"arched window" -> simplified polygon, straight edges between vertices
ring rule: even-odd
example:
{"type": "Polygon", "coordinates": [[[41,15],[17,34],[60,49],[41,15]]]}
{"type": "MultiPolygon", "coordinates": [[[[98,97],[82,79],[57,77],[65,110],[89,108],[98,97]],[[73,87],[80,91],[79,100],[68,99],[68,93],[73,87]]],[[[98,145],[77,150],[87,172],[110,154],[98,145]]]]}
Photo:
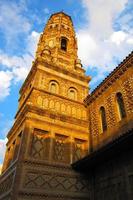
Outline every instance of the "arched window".
{"type": "Polygon", "coordinates": [[[103,132],[107,130],[107,126],[106,115],[105,108],[103,106],[100,108],[100,112],[101,124],[101,128],[102,132],[103,132]]]}
{"type": "Polygon", "coordinates": [[[126,113],[123,99],[122,95],[119,91],[116,95],[117,104],[119,117],[120,120],[124,118],[126,115],[126,113]]]}
{"type": "Polygon", "coordinates": [[[59,87],[57,82],[55,81],[51,81],[49,87],[49,91],[52,93],[57,94],[59,91],[59,87]]]}
{"type": "Polygon", "coordinates": [[[67,39],[63,37],[62,39],[61,37],[61,49],[65,51],[67,51],[67,39]]]}
{"type": "Polygon", "coordinates": [[[69,88],[68,93],[68,97],[73,100],[76,100],[77,98],[77,92],[75,88],[69,88]]]}

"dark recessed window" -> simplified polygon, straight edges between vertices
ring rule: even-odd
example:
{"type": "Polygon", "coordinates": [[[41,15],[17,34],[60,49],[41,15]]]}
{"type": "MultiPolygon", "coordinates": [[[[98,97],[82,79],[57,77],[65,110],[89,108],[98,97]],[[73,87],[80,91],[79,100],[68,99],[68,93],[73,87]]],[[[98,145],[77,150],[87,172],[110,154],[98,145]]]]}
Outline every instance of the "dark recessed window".
{"type": "Polygon", "coordinates": [[[62,38],[61,41],[61,49],[65,51],[67,51],[67,39],[66,38],[62,38]]]}
{"type": "Polygon", "coordinates": [[[102,131],[103,132],[107,130],[107,126],[106,115],[105,108],[102,106],[100,109],[101,125],[102,131]]]}
{"type": "Polygon", "coordinates": [[[124,118],[125,116],[126,118],[126,113],[123,99],[122,95],[119,91],[116,95],[117,103],[118,108],[118,112],[120,120],[124,118]]]}

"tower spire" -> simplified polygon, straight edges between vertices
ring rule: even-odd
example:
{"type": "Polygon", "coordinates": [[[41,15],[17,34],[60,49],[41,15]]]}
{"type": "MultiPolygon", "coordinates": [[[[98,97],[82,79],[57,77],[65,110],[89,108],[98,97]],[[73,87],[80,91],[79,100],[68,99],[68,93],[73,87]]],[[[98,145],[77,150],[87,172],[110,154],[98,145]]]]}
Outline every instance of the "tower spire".
{"type": "MultiPolygon", "coordinates": [[[[68,70],[74,70],[77,68],[75,67],[81,68],[81,63],[77,55],[77,41],[72,21],[70,16],[69,16],[62,11],[61,12],[51,15],[42,34],[41,34],[36,54],[36,58],[40,58],[45,61],[51,63],[53,63],[68,70]]],[[[84,72],[81,70],[80,70],[80,71],[84,72]]]]}

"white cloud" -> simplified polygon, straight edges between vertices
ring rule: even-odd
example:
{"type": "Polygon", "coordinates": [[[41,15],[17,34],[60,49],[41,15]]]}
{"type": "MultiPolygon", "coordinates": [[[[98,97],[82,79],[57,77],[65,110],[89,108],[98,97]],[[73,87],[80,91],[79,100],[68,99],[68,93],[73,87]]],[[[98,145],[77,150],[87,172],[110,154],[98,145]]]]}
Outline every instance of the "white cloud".
{"type": "Polygon", "coordinates": [[[12,73],[8,71],[0,71],[0,100],[4,99],[5,97],[9,95],[10,92],[10,88],[12,79],[12,73]]]}
{"type": "Polygon", "coordinates": [[[3,163],[5,152],[7,140],[6,136],[12,125],[14,121],[15,120],[10,120],[6,118],[8,117],[3,115],[5,114],[1,113],[0,114],[0,168],[2,163],[3,163]]]}
{"type": "MultiPolygon", "coordinates": [[[[115,20],[126,7],[128,0],[123,0],[119,1],[113,0],[82,0],[83,5],[86,10],[86,16],[88,20],[87,24],[80,30],[77,32],[78,40],[78,54],[82,61],[83,64],[87,70],[87,68],[96,69],[98,75],[94,77],[90,83],[94,85],[98,80],[102,80],[105,76],[106,73],[111,71],[126,55],[132,50],[133,34],[133,30],[128,30],[128,32],[125,32],[124,29],[116,31],[113,27],[115,20]]],[[[131,19],[129,12],[126,20],[131,19]]],[[[121,23],[121,27],[123,27],[121,23]]]]}
{"type": "Polygon", "coordinates": [[[8,96],[10,92],[11,82],[11,81],[15,82],[20,81],[25,79],[31,67],[32,61],[34,60],[34,56],[38,40],[40,35],[38,32],[32,31],[30,35],[28,36],[27,41],[27,46],[25,52],[21,57],[19,56],[9,56],[0,50],[0,63],[6,71],[0,71],[0,99],[2,99],[7,96],[8,96]]]}
{"type": "Polygon", "coordinates": [[[82,0],[83,3],[88,12],[89,20],[89,28],[90,32],[97,36],[95,37],[103,38],[105,39],[110,34],[113,32],[112,23],[116,16],[123,10],[125,6],[128,1],[129,0],[120,0],[122,1],[111,0],[105,1],[107,0],[82,0]]]}
{"type": "Polygon", "coordinates": [[[37,49],[37,44],[41,33],[35,32],[37,31],[32,31],[30,35],[28,36],[27,41],[27,46],[26,51],[33,57],[34,57],[36,49],[37,49]]]}
{"type": "Polygon", "coordinates": [[[8,119],[6,115],[5,117],[4,114],[0,113],[0,138],[5,138],[8,132],[13,124],[14,120],[8,119]]]}
{"type": "Polygon", "coordinates": [[[133,43],[133,38],[129,38],[128,40],[127,38],[127,43],[132,45],[133,43]]]}
{"type": "MultiPolygon", "coordinates": [[[[33,31],[30,33],[32,25],[27,17],[24,13],[28,10],[27,9],[25,2],[26,1],[20,0],[19,3],[10,1],[11,2],[3,1],[5,2],[0,2],[0,31],[3,35],[5,40],[5,44],[3,49],[0,49],[0,65],[1,69],[0,74],[0,100],[9,95],[11,86],[14,83],[21,80],[24,80],[29,71],[34,56],[36,44],[39,36],[39,33],[33,31]],[[17,53],[17,54],[12,56],[12,49],[19,49],[20,52],[21,48],[22,47],[18,48],[18,41],[21,42],[25,42],[26,44],[25,51],[21,56],[17,56],[18,52],[17,53]],[[21,36],[23,36],[23,41],[21,41],[21,36]]],[[[24,49],[25,44],[21,45],[24,49]]]]}
{"type": "Polygon", "coordinates": [[[116,45],[120,45],[121,42],[124,42],[127,37],[127,34],[125,32],[121,31],[116,31],[118,32],[113,32],[113,34],[111,36],[111,41],[115,43],[116,45]]]}
{"type": "Polygon", "coordinates": [[[4,159],[5,152],[6,148],[7,139],[0,139],[0,165],[3,163],[4,159]]]}
{"type": "MultiPolygon", "coordinates": [[[[10,45],[16,43],[13,41],[18,39],[18,35],[23,34],[21,33],[26,34],[30,31],[31,27],[31,25],[29,21],[23,14],[23,13],[25,10],[26,9],[23,3],[18,4],[14,2],[8,1],[8,4],[5,0],[4,4],[2,1],[0,4],[0,30],[3,32],[6,39],[7,44],[10,45]]],[[[13,49],[13,46],[12,47],[13,49]]]]}

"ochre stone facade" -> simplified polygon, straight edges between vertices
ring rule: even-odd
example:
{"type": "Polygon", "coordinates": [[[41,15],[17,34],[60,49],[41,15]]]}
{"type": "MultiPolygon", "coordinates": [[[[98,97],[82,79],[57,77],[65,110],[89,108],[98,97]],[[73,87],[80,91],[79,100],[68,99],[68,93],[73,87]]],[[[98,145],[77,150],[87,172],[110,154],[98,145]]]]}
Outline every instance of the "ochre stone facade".
{"type": "MultiPolygon", "coordinates": [[[[71,17],[62,12],[51,15],[51,16],[40,38],[37,49],[35,61],[34,61],[30,72],[20,90],[19,107],[15,118],[15,122],[8,134],[7,148],[0,181],[0,199],[5,200],[26,200],[31,199],[35,200],[42,199],[56,200],[59,199],[66,200],[70,199],[81,200],[98,200],[98,193],[94,196],[94,174],[89,176],[83,173],[79,173],[72,169],[71,164],[77,162],[87,155],[91,155],[110,143],[115,140],[129,130],[133,128],[133,71],[133,54],[124,60],[98,87],[92,94],[88,94],[89,90],[88,84],[91,78],[85,75],[85,72],[77,55],[77,42],[71,17]]],[[[96,174],[100,173],[96,170],[96,174]]]]}
{"type": "Polygon", "coordinates": [[[8,191],[12,184],[10,199],[39,199],[47,197],[49,199],[58,199],[59,197],[64,199],[73,198],[76,194],[78,199],[86,199],[86,193],[88,193],[88,188],[84,180],[80,181],[80,176],[71,170],[70,164],[75,161],[85,156],[88,152],[88,119],[87,110],[83,102],[88,93],[88,84],[90,77],[85,76],[85,72],[77,55],[77,42],[71,18],[67,15],[61,12],[51,16],[40,38],[36,54],[36,58],[29,74],[20,91],[19,107],[14,125],[8,134],[8,138],[7,149],[3,166],[3,175],[2,185],[1,194],[5,195],[6,190],[8,191]],[[14,183],[12,183],[13,179],[14,176],[14,183]],[[7,173],[7,180],[5,177],[7,173]]]}
{"type": "Polygon", "coordinates": [[[88,113],[90,125],[89,130],[90,128],[91,136],[91,148],[93,148],[93,151],[110,142],[118,137],[124,132],[131,129],[132,128],[133,118],[133,56],[132,54],[127,58],[105,79],[85,100],[86,104],[87,104],[89,113],[88,113]],[[101,127],[100,110],[101,106],[105,108],[106,116],[107,130],[103,132],[101,127]],[[125,114],[125,118],[124,116],[122,120],[120,116],[119,117],[120,112],[118,108],[117,95],[117,94],[121,94],[122,96],[124,106],[125,114]]]}

